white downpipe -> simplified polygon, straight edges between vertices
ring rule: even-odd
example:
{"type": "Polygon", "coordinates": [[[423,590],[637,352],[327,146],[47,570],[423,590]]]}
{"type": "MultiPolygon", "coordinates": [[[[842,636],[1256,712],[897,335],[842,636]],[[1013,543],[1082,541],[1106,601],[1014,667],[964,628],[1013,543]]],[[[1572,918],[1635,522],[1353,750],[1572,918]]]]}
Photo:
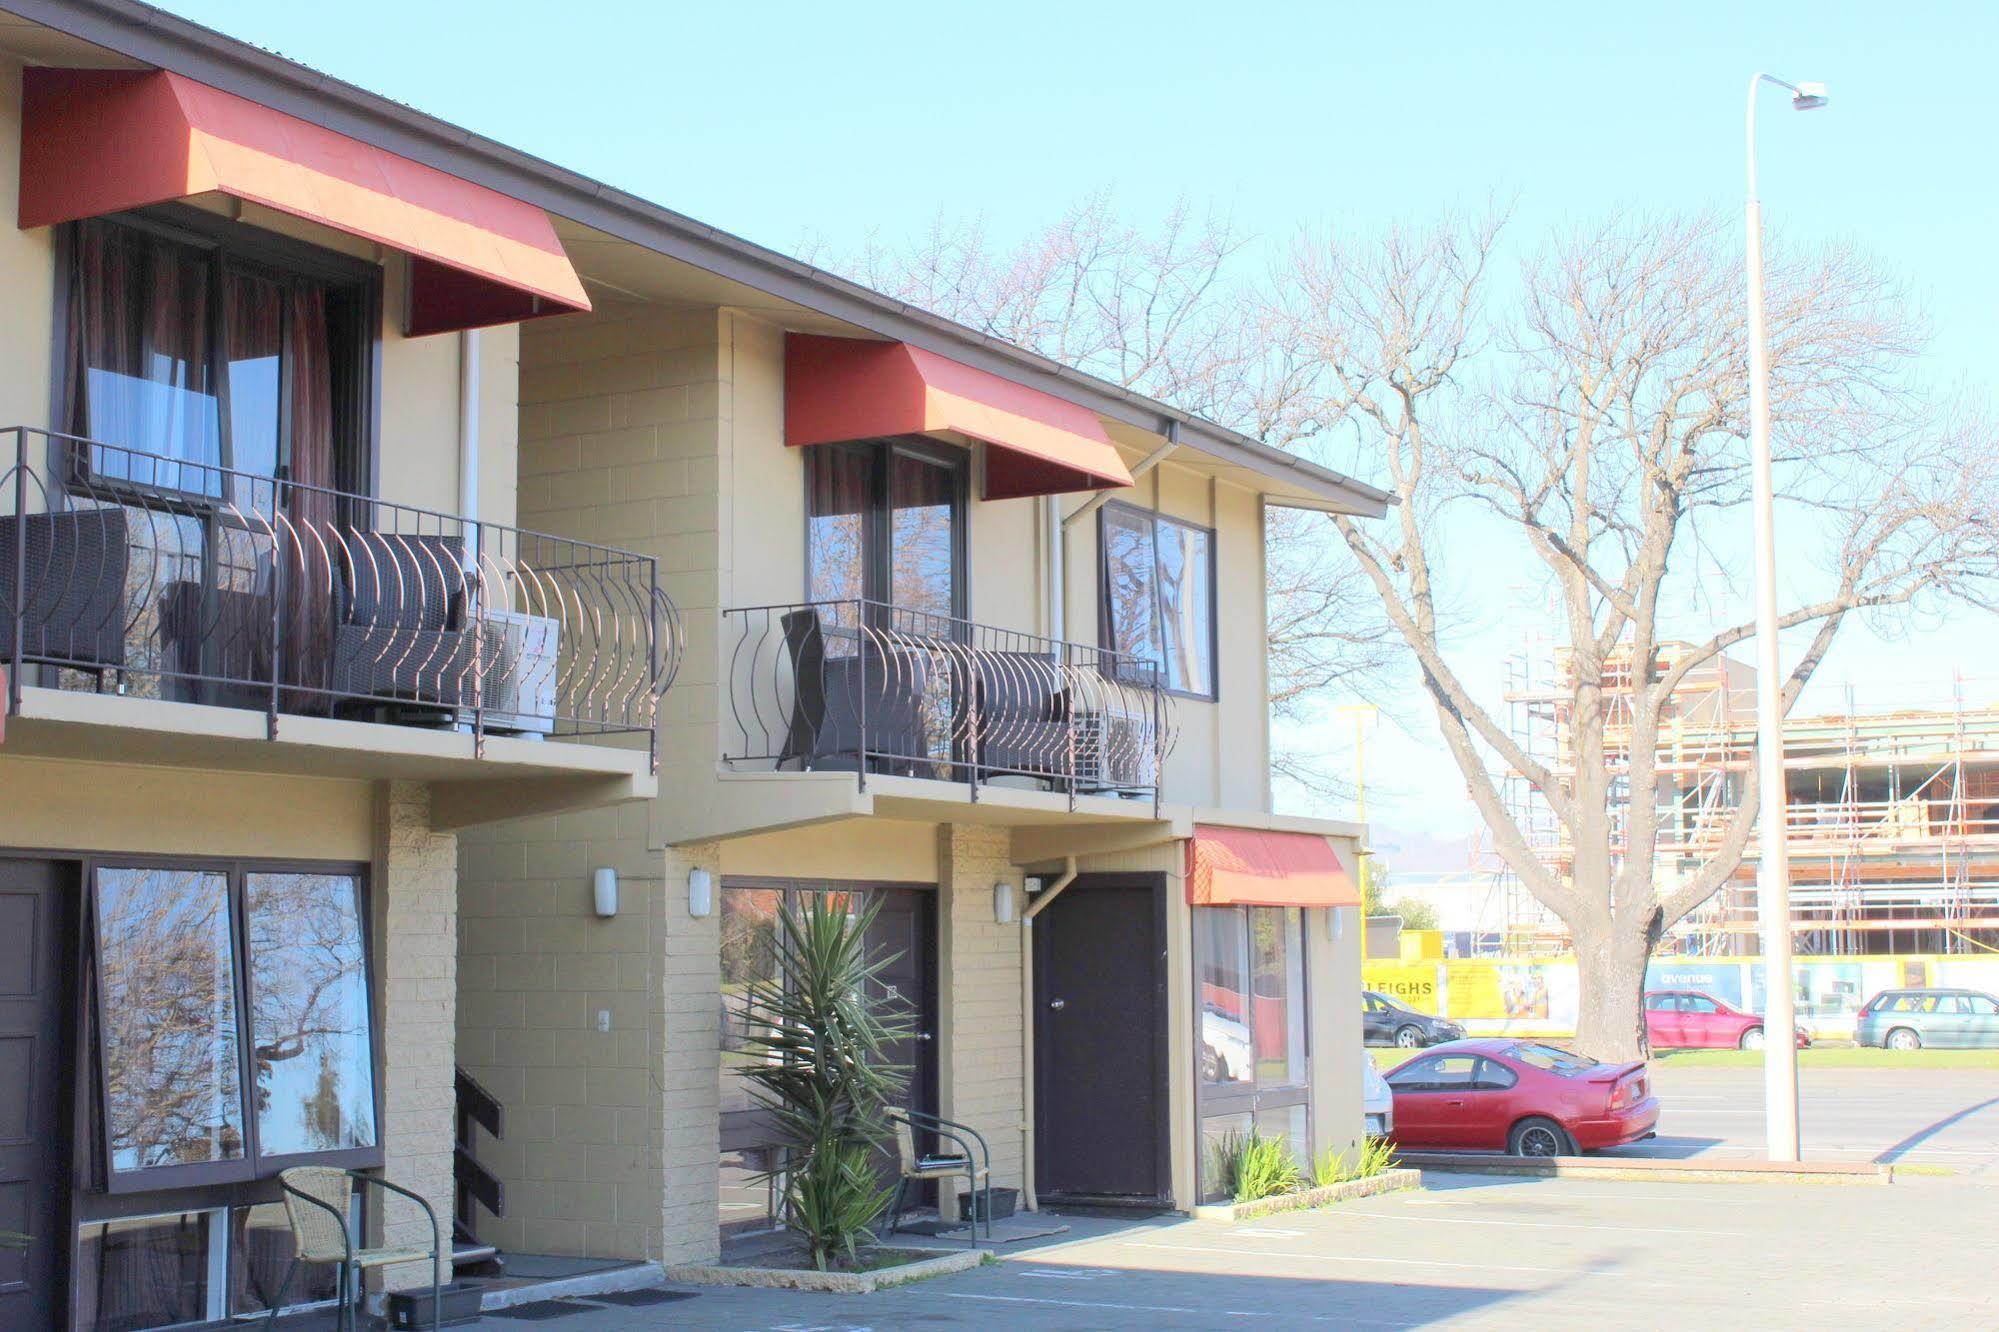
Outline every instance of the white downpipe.
{"type": "Polygon", "coordinates": [[[1047,578],[1046,595],[1048,637],[1058,643],[1065,639],[1065,526],[1061,517],[1061,498],[1052,494],[1044,498],[1046,525],[1047,560],[1046,564],[1047,578]]]}
{"type": "Polygon", "coordinates": [[[1065,871],[1026,905],[1021,918],[1021,971],[1023,1082],[1023,1113],[1021,1127],[1023,1152],[1022,1173],[1022,1195],[1026,1211],[1038,1209],[1035,1170],[1035,1109],[1033,975],[1032,923],[1035,916],[1075,880],[1078,873],[1076,857],[1070,856],[1065,859],[1065,871]]]}
{"type": "Polygon", "coordinates": [[[481,336],[478,329],[461,331],[459,345],[459,461],[458,512],[464,525],[465,555],[468,571],[476,573],[479,544],[476,529],[480,499],[480,452],[481,336]]]}

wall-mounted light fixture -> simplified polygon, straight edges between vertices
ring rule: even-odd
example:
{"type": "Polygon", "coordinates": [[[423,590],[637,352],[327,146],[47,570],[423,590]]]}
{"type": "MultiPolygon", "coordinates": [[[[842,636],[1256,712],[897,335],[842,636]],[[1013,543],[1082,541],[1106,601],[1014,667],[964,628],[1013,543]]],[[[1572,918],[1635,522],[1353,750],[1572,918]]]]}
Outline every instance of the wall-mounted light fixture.
{"type": "Polygon", "coordinates": [[[1329,939],[1336,942],[1342,940],[1344,935],[1344,909],[1337,907],[1329,907],[1326,912],[1327,920],[1326,932],[1329,939]]]}
{"type": "Polygon", "coordinates": [[[1016,919],[1016,904],[1014,888],[1010,883],[1002,881],[993,884],[993,909],[996,923],[1003,925],[1012,925],[1016,919]]]}
{"type": "Polygon", "coordinates": [[[710,915],[714,908],[713,882],[710,872],[704,868],[697,867],[690,870],[688,877],[688,910],[691,917],[704,918],[710,915]]]}
{"type": "Polygon", "coordinates": [[[611,867],[601,867],[593,870],[592,875],[594,906],[595,914],[601,918],[615,917],[619,909],[618,898],[619,884],[617,870],[611,867]]]}

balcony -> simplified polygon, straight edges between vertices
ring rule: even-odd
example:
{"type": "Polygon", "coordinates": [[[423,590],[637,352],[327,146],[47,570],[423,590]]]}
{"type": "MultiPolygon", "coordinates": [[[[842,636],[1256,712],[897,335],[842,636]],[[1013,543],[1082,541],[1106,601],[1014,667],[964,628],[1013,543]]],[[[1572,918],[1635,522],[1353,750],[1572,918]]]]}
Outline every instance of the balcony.
{"type": "MultiPolygon", "coordinates": [[[[674,677],[683,643],[677,611],[659,587],[654,559],[639,554],[173,457],[19,427],[0,431],[9,516],[0,518],[0,662],[8,667],[10,717],[210,733],[221,741],[260,736],[381,755],[367,775],[397,775],[395,756],[509,757],[549,776],[642,764],[647,781],[656,770],[658,702],[674,677]],[[622,744],[579,746],[544,742],[626,736],[622,744]],[[259,728],[227,720],[258,713],[259,728]]],[[[438,777],[453,767],[415,761],[408,775],[438,777]]]]}
{"type": "Polygon", "coordinates": [[[728,703],[722,720],[725,769],[737,773],[852,773],[854,791],[918,791],[918,801],[998,802],[1028,814],[1062,808],[1149,818],[1159,817],[1161,776],[1176,739],[1172,700],[1151,665],[1101,649],[860,599],[725,609],[721,648],[728,703]]]}

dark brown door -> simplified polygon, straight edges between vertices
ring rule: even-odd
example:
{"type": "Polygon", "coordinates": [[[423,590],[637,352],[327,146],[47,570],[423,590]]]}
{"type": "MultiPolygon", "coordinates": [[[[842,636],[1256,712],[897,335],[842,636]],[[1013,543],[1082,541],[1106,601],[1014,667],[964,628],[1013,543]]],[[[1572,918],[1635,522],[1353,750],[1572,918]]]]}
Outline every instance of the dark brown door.
{"type": "Polygon", "coordinates": [[[1036,1190],[1040,1196],[1156,1204],[1169,1200],[1164,881],[1160,875],[1079,876],[1035,920],[1036,1190]]]}
{"type": "Polygon", "coordinates": [[[56,1328],[62,1313],[66,1235],[61,1197],[67,1174],[68,1134],[63,1113],[62,1079],[69,1062],[64,1056],[63,952],[68,879],[61,866],[46,862],[0,860],[0,1229],[30,1236],[26,1249],[0,1246],[0,1328],[24,1329],[56,1328]]]}
{"type": "Polygon", "coordinates": [[[876,997],[883,1003],[904,1012],[912,1034],[889,1048],[892,1061],[909,1069],[906,1101],[910,1108],[934,1114],[937,1106],[936,1034],[938,1010],[930,941],[933,893],[916,889],[884,888],[867,895],[880,905],[869,935],[871,956],[894,958],[876,978],[876,997]]]}

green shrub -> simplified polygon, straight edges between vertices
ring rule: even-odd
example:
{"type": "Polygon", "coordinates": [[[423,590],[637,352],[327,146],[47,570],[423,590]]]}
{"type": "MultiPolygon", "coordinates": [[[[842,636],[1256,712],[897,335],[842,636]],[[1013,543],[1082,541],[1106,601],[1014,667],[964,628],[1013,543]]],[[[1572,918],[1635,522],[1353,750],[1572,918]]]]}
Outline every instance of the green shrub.
{"type": "Polygon", "coordinates": [[[1245,1134],[1238,1135],[1232,1162],[1231,1182],[1234,1202],[1245,1203],[1296,1191],[1301,1184],[1302,1173],[1283,1136],[1266,1137],[1253,1128],[1245,1134]]]}
{"type": "Polygon", "coordinates": [[[1394,1168],[1398,1163],[1393,1146],[1385,1138],[1371,1137],[1364,1140],[1350,1163],[1345,1154],[1329,1148],[1315,1159],[1313,1171],[1314,1185],[1321,1187],[1373,1176],[1394,1168]]]}

